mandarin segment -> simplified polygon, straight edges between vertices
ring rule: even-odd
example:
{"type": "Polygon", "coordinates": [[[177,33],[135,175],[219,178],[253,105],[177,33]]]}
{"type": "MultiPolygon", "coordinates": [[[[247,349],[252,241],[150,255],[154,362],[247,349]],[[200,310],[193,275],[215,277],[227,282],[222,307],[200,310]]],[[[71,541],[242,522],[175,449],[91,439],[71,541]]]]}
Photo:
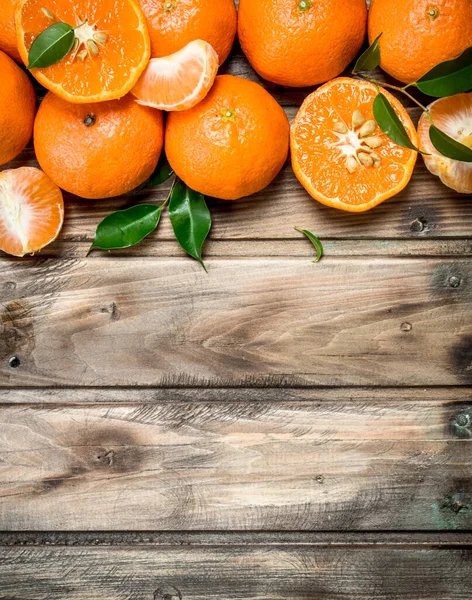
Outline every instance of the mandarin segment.
{"type": "MultiPolygon", "coordinates": [[[[291,127],[292,166],[296,176],[313,198],[326,205],[352,212],[362,212],[373,207],[401,191],[410,180],[416,160],[417,153],[394,144],[380,129],[373,118],[373,102],[378,92],[376,86],[367,82],[346,78],[339,78],[322,86],[305,100],[291,127]]],[[[383,90],[415,143],[417,138],[413,123],[400,103],[390,94],[383,90]]]]}
{"type": "Polygon", "coordinates": [[[97,199],[123,195],[138,187],[148,179],[156,167],[162,149],[164,136],[163,117],[161,111],[139,105],[131,95],[119,100],[92,104],[71,104],[49,92],[41,103],[34,126],[34,145],[39,164],[52,180],[63,189],[82,198],[97,199]]]}
{"type": "Polygon", "coordinates": [[[64,206],[61,190],[41,170],[31,167],[22,167],[17,169],[6,170],[0,173],[0,249],[11,255],[21,257],[25,255],[37,252],[56,239],[62,227],[64,218],[64,206]]]}
{"type": "Polygon", "coordinates": [[[177,175],[191,188],[205,195],[228,200],[232,200],[251,195],[265,188],[277,175],[287,158],[289,142],[289,127],[288,120],[283,110],[273,97],[258,84],[235,76],[223,75],[216,78],[214,86],[204,100],[188,111],[170,113],[167,121],[165,147],[168,160],[177,175]]]}
{"type": "Polygon", "coordinates": [[[64,59],[49,67],[30,70],[35,78],[45,87],[67,101],[75,103],[98,102],[120,98],[126,95],[135,84],[148,63],[150,55],[150,41],[144,16],[135,0],[88,0],[86,4],[78,0],[20,0],[16,12],[17,39],[19,51],[24,62],[28,64],[28,52],[34,40],[43,31],[51,25],[51,14],[56,19],[67,23],[75,28],[75,42],[72,50],[64,59]]]}
{"type": "Polygon", "coordinates": [[[203,0],[138,0],[146,18],[151,40],[151,57],[156,58],[165,57],[182,49],[190,42],[200,39],[205,41],[212,45],[219,57],[219,65],[225,61],[233,45],[237,28],[237,14],[234,0],[219,0],[215,1],[203,0]]]}
{"type": "Polygon", "coordinates": [[[305,87],[325,82],[339,75],[355,57],[365,38],[367,18],[367,6],[365,0],[239,0],[238,31],[241,46],[250,63],[260,76],[272,82],[282,85],[296,87],[305,87]]]}
{"type": "Polygon", "coordinates": [[[151,60],[135,86],[132,90],[132,94],[137,98],[138,103],[167,111],[175,111],[188,110],[200,102],[207,94],[212,86],[218,71],[218,56],[210,44],[202,40],[197,40],[188,44],[185,48],[170,56],[151,60]]]}
{"type": "Polygon", "coordinates": [[[36,96],[32,85],[28,77],[12,59],[0,50],[0,70],[2,81],[0,92],[0,165],[6,164],[20,154],[32,137],[34,120],[36,111],[36,96]]]}
{"type": "Polygon", "coordinates": [[[472,44],[472,0],[372,0],[369,13],[368,28],[369,42],[372,43],[381,32],[379,43],[381,60],[380,65],[390,75],[405,83],[411,83],[417,81],[437,64],[457,57],[472,44]]]}
{"type": "MultiPolygon", "coordinates": [[[[454,160],[448,158],[440,154],[433,145],[429,137],[430,121],[427,114],[423,113],[420,119],[418,130],[420,149],[427,154],[423,156],[426,166],[431,173],[439,177],[444,184],[459,193],[472,194],[472,163],[454,160]]],[[[472,93],[465,93],[446,98],[442,98],[433,102],[428,108],[435,126],[460,143],[472,149],[472,93]]]]}

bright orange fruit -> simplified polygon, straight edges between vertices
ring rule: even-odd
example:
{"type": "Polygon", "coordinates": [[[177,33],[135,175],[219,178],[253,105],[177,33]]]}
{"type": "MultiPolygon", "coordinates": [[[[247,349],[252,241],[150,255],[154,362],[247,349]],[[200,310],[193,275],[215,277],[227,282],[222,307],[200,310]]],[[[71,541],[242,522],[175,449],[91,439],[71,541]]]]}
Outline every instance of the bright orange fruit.
{"type": "Polygon", "coordinates": [[[367,6],[365,0],[240,0],[238,15],[238,33],[242,49],[253,67],[263,78],[281,85],[296,87],[309,86],[325,82],[339,75],[354,58],[361,47],[365,37],[367,17],[367,6]]]}
{"type": "MultiPolygon", "coordinates": [[[[449,159],[438,152],[433,145],[429,137],[430,121],[427,115],[423,113],[420,119],[418,130],[420,149],[428,154],[423,156],[425,164],[431,173],[439,177],[445,185],[460,193],[472,194],[472,163],[449,159]]],[[[428,107],[434,124],[445,133],[454,139],[472,149],[472,93],[465,93],[437,100],[428,107]]]]}
{"type": "Polygon", "coordinates": [[[71,104],[49,92],[42,102],[38,111],[34,127],[34,144],[37,158],[41,167],[52,180],[63,189],[82,198],[97,199],[126,194],[146,181],[155,169],[163,146],[164,129],[162,112],[157,110],[139,105],[131,95],[118,100],[93,104],[71,104]]]}
{"type": "Polygon", "coordinates": [[[205,195],[227,200],[233,200],[256,193],[269,185],[281,169],[288,155],[289,135],[288,120],[283,110],[273,97],[259,85],[248,80],[229,75],[217,76],[212,88],[204,100],[188,111],[169,113],[166,126],[165,147],[168,160],[177,175],[191,188],[205,195]]]}
{"type": "MultiPolygon", "coordinates": [[[[296,176],[311,196],[325,205],[351,212],[362,212],[372,208],[403,190],[411,178],[418,153],[396,145],[380,130],[373,117],[373,101],[378,92],[374,84],[349,78],[338,78],[324,85],[306,98],[292,125],[291,136],[292,165],[296,176]]],[[[381,92],[388,98],[415,145],[419,142],[415,128],[408,114],[399,101],[386,91],[381,92]]]]}
{"type": "Polygon", "coordinates": [[[63,225],[64,213],[64,205],[61,191],[41,170],[31,167],[23,167],[16,169],[6,170],[0,173],[0,249],[9,254],[20,257],[38,251],[56,239],[63,225]]]}
{"type": "Polygon", "coordinates": [[[410,83],[418,80],[437,64],[455,58],[472,45],[472,0],[372,0],[369,13],[368,30],[370,43],[380,34],[381,67],[392,76],[405,83],[410,83]]]}
{"type": "Polygon", "coordinates": [[[4,52],[17,61],[21,63],[21,58],[17,46],[17,42],[15,20],[15,11],[17,0],[0,0],[0,50],[4,52]]]}
{"type": "Polygon", "coordinates": [[[17,36],[18,47],[23,61],[28,64],[28,52],[35,38],[55,21],[63,21],[75,27],[76,44],[70,53],[58,63],[46,68],[35,68],[30,71],[42,85],[67,101],[75,103],[98,102],[121,98],[130,91],[147,65],[150,55],[150,43],[144,15],[135,0],[88,0],[84,2],[80,0],[19,0],[16,14],[17,36]],[[43,8],[49,10],[49,17],[44,13],[43,8]]]}
{"type": "Polygon", "coordinates": [[[0,51],[0,72],[1,76],[0,107],[0,165],[5,164],[14,159],[25,147],[32,136],[36,107],[36,96],[32,85],[28,77],[20,67],[10,58],[5,53],[0,51]]]}
{"type": "Polygon", "coordinates": [[[137,98],[138,103],[167,111],[175,111],[188,110],[200,102],[207,94],[214,82],[218,69],[218,56],[210,44],[202,40],[198,40],[190,43],[181,50],[167,57],[152,59],[131,92],[137,98]]]}
{"type": "Polygon", "coordinates": [[[226,59],[232,47],[236,35],[237,25],[237,14],[234,0],[138,0],[147,20],[151,42],[153,58],[160,58],[174,53],[186,46],[189,42],[199,39],[204,40],[211,44],[219,56],[219,63],[222,64],[226,59]]]}

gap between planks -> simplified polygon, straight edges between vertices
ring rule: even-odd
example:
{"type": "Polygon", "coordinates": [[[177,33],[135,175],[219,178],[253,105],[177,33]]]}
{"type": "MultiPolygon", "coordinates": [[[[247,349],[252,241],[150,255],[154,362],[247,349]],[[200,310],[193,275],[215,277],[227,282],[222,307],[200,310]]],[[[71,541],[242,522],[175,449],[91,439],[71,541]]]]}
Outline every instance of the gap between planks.
{"type": "Polygon", "coordinates": [[[370,532],[356,531],[346,532],[342,531],[292,532],[246,532],[230,531],[200,532],[178,531],[169,532],[155,531],[137,532],[133,531],[83,532],[63,532],[0,532],[0,547],[20,546],[24,547],[49,546],[110,546],[115,547],[138,546],[155,546],[159,547],[186,546],[200,547],[219,546],[242,547],[272,546],[279,547],[285,546],[294,547],[308,546],[313,547],[352,547],[456,548],[472,547],[472,532],[437,532],[433,531],[415,532],[400,532],[378,531],[370,532]]]}

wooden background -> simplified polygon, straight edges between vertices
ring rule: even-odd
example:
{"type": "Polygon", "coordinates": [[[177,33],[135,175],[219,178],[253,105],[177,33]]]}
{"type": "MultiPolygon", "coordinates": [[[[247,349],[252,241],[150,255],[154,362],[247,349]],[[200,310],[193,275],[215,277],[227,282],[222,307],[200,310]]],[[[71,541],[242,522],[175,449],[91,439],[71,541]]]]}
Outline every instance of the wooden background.
{"type": "MultiPolygon", "coordinates": [[[[62,238],[34,258],[0,260],[0,598],[11,600],[151,600],[464,599],[472,597],[472,323],[472,198],[455,194],[428,173],[420,159],[412,182],[403,194],[363,216],[338,212],[315,203],[298,184],[288,164],[272,186],[255,197],[233,203],[210,201],[214,224],[206,251],[208,275],[179,249],[165,217],[158,231],[137,247],[122,252],[86,254],[98,222],[111,211],[139,201],[162,202],[170,186],[139,196],[92,203],[68,197],[62,238]],[[318,265],[311,264],[312,246],[293,229],[295,225],[310,229],[323,240],[326,256],[318,265]]],[[[293,118],[307,91],[289,90],[263,83],[293,118]]],[[[223,71],[258,80],[237,47],[223,71]]],[[[10,167],[36,163],[31,146],[10,167]]]]}

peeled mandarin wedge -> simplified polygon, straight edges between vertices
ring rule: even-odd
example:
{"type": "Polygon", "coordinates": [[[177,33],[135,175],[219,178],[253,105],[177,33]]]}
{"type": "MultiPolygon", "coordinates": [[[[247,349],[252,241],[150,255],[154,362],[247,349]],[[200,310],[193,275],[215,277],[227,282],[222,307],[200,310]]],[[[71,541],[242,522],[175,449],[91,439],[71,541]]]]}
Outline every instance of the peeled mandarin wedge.
{"type": "Polygon", "coordinates": [[[181,50],[167,57],[152,59],[151,60],[132,91],[139,104],[167,111],[178,111],[187,110],[195,106],[206,96],[213,84],[218,70],[218,55],[209,43],[202,40],[196,40],[188,44],[181,50]]]}
{"type": "Polygon", "coordinates": [[[41,170],[31,167],[22,167],[17,169],[6,170],[0,173],[0,249],[11,255],[21,257],[27,254],[37,252],[56,239],[62,227],[64,216],[64,204],[61,190],[41,170]]]}
{"type": "MultiPolygon", "coordinates": [[[[429,154],[423,156],[426,166],[431,173],[439,177],[445,185],[460,193],[472,194],[472,163],[464,162],[450,159],[440,154],[433,145],[429,137],[430,120],[424,112],[419,123],[418,130],[420,149],[429,154]]],[[[472,149],[472,93],[464,93],[437,100],[428,107],[434,124],[442,131],[457,141],[472,149]]]]}
{"type": "MultiPolygon", "coordinates": [[[[378,92],[377,87],[368,82],[347,78],[337,78],[319,88],[304,101],[291,127],[291,146],[293,170],[299,181],[313,198],[325,205],[349,212],[365,212],[402,191],[411,179],[417,156],[417,152],[398,146],[381,131],[374,119],[373,112],[373,102],[378,92]]],[[[382,93],[387,97],[406,129],[413,143],[417,145],[417,134],[409,115],[399,101],[382,88],[382,93]]]]}
{"type": "Polygon", "coordinates": [[[46,68],[32,68],[31,73],[42,85],[63,99],[75,103],[98,102],[122,98],[132,89],[149,61],[150,55],[150,40],[144,16],[135,0],[50,0],[19,0],[16,12],[17,42],[23,62],[28,65],[28,52],[36,37],[54,23],[61,21],[75,27],[75,43],[68,55],[58,63],[46,68]]]}

